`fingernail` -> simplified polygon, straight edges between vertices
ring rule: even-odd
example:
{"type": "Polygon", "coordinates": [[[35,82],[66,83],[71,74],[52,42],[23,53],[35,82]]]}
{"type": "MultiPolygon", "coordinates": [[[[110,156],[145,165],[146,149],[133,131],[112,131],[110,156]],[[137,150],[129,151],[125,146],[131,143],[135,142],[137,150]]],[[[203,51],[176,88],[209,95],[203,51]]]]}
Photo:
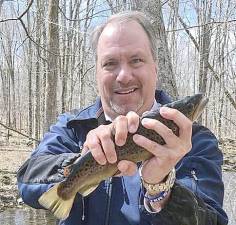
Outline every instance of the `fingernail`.
{"type": "Polygon", "coordinates": [[[114,163],[118,160],[117,159],[115,156],[111,156],[109,159],[110,164],[111,163],[114,163]]]}
{"type": "Polygon", "coordinates": [[[149,119],[148,118],[144,118],[144,120],[143,118],[141,122],[142,124],[143,125],[144,125],[148,123],[149,121],[149,119]]]}
{"type": "Polygon", "coordinates": [[[136,132],[136,128],[133,124],[129,126],[129,132],[131,133],[135,133],[136,132]]]}
{"type": "Polygon", "coordinates": [[[133,137],[133,140],[135,143],[138,139],[138,135],[135,134],[133,137]]]}
{"type": "Polygon", "coordinates": [[[100,160],[99,164],[104,165],[108,162],[105,160],[100,160]]]}
{"type": "Polygon", "coordinates": [[[117,139],[116,142],[117,145],[119,146],[123,146],[125,144],[126,140],[121,139],[117,139]]]}
{"type": "Polygon", "coordinates": [[[120,146],[124,145],[122,144],[124,143],[119,140],[117,140],[116,143],[116,145],[120,146]]]}
{"type": "Polygon", "coordinates": [[[164,106],[160,108],[160,113],[168,113],[169,112],[169,108],[168,107],[164,107],[164,106]]]}

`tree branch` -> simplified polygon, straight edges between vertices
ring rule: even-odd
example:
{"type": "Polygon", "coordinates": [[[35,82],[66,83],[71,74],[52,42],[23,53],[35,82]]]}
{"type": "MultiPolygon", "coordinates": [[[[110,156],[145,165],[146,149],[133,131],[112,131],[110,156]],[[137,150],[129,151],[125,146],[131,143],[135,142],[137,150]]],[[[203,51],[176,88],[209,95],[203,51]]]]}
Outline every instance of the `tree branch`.
{"type": "Polygon", "coordinates": [[[109,9],[102,10],[91,15],[92,16],[87,16],[83,18],[75,19],[71,19],[67,17],[61,8],[60,6],[59,9],[60,13],[62,13],[62,14],[65,18],[66,20],[71,21],[73,22],[86,20],[98,17],[99,18],[101,18],[101,15],[97,16],[94,16],[99,14],[100,14],[100,13],[109,11],[109,9]]]}
{"type": "Polygon", "coordinates": [[[28,135],[21,132],[6,125],[1,122],[0,121],[0,125],[7,129],[17,133],[25,137],[30,139],[31,140],[38,142],[40,141],[36,139],[32,137],[31,137],[28,135]]]}
{"type": "Polygon", "coordinates": [[[31,0],[28,5],[26,9],[21,15],[16,18],[10,18],[2,20],[0,20],[0,22],[5,22],[13,20],[13,21],[17,20],[21,20],[21,19],[28,11],[32,5],[34,0],[31,0]]]}
{"type": "MultiPolygon", "coordinates": [[[[207,25],[215,24],[219,24],[232,23],[236,22],[236,19],[231,19],[233,20],[221,21],[214,21],[203,24],[191,26],[187,26],[185,23],[185,28],[181,28],[172,30],[168,30],[165,32],[171,32],[182,31],[188,29],[203,27],[207,25]]],[[[183,26],[182,22],[181,23],[183,26]]],[[[179,15],[178,17],[180,17],[179,15]]]]}
{"type": "MultiPolygon", "coordinates": [[[[179,15],[178,14],[178,18],[180,22],[184,28],[184,29],[189,36],[197,50],[199,53],[199,46],[197,42],[193,36],[188,29],[187,25],[185,23],[179,15]]],[[[225,94],[227,98],[230,102],[235,110],[236,110],[236,102],[232,96],[231,95],[229,91],[225,86],[226,85],[223,85],[224,93],[225,94]]],[[[220,82],[220,80],[219,76],[212,66],[209,62],[208,60],[207,62],[207,66],[211,71],[213,75],[213,76],[217,82],[220,82]]]]}

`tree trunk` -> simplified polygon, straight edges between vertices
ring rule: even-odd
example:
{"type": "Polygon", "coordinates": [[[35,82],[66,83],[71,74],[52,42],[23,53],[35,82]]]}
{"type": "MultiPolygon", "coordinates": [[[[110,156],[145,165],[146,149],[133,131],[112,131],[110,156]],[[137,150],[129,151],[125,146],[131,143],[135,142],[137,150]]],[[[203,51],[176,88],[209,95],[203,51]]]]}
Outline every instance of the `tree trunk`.
{"type": "MultiPolygon", "coordinates": [[[[36,50],[35,56],[36,54],[35,72],[36,70],[35,81],[35,110],[34,125],[35,123],[34,130],[34,135],[35,139],[39,140],[40,138],[40,117],[41,107],[40,98],[40,86],[41,88],[40,81],[40,60],[41,50],[39,46],[40,46],[41,42],[41,30],[40,19],[42,15],[42,11],[41,6],[42,8],[41,0],[37,0],[37,4],[36,27],[36,41],[37,45],[36,50]]],[[[35,146],[37,143],[38,142],[35,142],[35,146]]]]}
{"type": "Polygon", "coordinates": [[[212,25],[206,24],[210,22],[211,18],[211,10],[212,6],[210,5],[213,3],[209,2],[204,2],[202,6],[199,6],[205,10],[202,13],[199,24],[205,24],[200,31],[199,38],[200,36],[200,45],[199,43],[200,50],[199,48],[200,60],[199,79],[199,92],[204,93],[206,93],[208,69],[209,54],[210,50],[211,34],[211,26],[212,25]]]}
{"type": "Polygon", "coordinates": [[[44,131],[48,130],[49,126],[53,123],[55,122],[57,113],[57,91],[58,69],[58,65],[59,43],[59,39],[58,20],[58,16],[59,0],[50,0],[49,3],[49,26],[48,24],[49,29],[48,36],[49,40],[48,49],[49,50],[48,57],[48,70],[46,88],[46,105],[44,127],[44,131]]]}
{"type": "MultiPolygon", "coordinates": [[[[32,136],[33,126],[33,108],[32,101],[33,97],[32,92],[32,50],[32,43],[30,39],[28,39],[28,58],[27,63],[28,83],[28,118],[29,136],[32,136]]],[[[28,32],[30,33],[31,29],[31,24],[30,17],[31,19],[30,11],[28,11],[27,14],[28,32]]]]}
{"type": "MultiPolygon", "coordinates": [[[[45,132],[44,124],[46,120],[46,88],[48,69],[47,60],[44,60],[48,57],[47,54],[46,47],[47,49],[47,39],[48,41],[47,35],[47,31],[46,26],[47,28],[46,22],[45,20],[41,18],[41,23],[42,29],[41,27],[42,32],[42,36],[43,40],[41,44],[43,48],[42,53],[43,62],[42,63],[42,70],[41,89],[41,110],[40,115],[41,121],[40,125],[41,127],[40,132],[43,133],[45,132]]],[[[48,8],[48,4],[47,3],[45,4],[44,0],[40,0],[42,1],[41,10],[42,8],[42,16],[43,18],[46,17],[47,12],[48,8]]]]}
{"type": "Polygon", "coordinates": [[[154,26],[156,27],[158,43],[157,58],[157,70],[158,78],[157,87],[164,90],[175,100],[178,96],[178,92],[175,77],[172,66],[170,55],[168,48],[167,38],[164,24],[162,12],[161,7],[162,7],[161,2],[162,1],[158,0],[157,1],[149,3],[145,10],[146,11],[151,15],[155,22],[154,21],[154,26]]]}

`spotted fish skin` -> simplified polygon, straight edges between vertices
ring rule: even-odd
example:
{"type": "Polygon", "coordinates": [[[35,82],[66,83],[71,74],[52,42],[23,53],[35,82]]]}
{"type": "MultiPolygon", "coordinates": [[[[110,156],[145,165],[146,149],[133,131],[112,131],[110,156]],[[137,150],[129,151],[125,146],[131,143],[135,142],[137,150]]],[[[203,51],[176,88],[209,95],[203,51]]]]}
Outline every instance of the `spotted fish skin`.
{"type": "MultiPolygon", "coordinates": [[[[112,164],[101,165],[96,162],[92,156],[91,152],[88,152],[83,156],[77,159],[71,167],[71,172],[67,179],[59,185],[58,195],[65,199],[69,198],[71,194],[78,192],[83,195],[87,185],[89,187],[97,186],[101,181],[106,179],[112,176],[117,173],[117,163],[112,164]]],[[[152,156],[150,152],[139,146],[133,141],[133,135],[135,134],[128,133],[127,139],[125,145],[121,146],[115,145],[117,156],[117,162],[121,160],[129,160],[135,162],[135,163],[147,160],[152,156]]],[[[204,97],[201,93],[193,96],[189,96],[181,100],[170,103],[165,105],[167,107],[176,109],[181,112],[187,117],[191,120],[194,120],[194,113],[204,97]]],[[[173,131],[174,134],[178,136],[179,134],[179,129],[177,125],[172,121],[164,118],[160,115],[159,110],[155,111],[150,111],[145,113],[140,119],[141,120],[144,118],[149,118],[158,120],[164,124],[173,131]]],[[[159,144],[164,145],[165,143],[164,139],[158,134],[155,131],[144,128],[140,122],[138,129],[136,133],[142,135],[155,142],[159,144]]],[[[204,109],[205,105],[202,106],[204,109]]]]}
{"type": "MultiPolygon", "coordinates": [[[[118,172],[117,163],[121,160],[127,160],[135,162],[135,163],[147,160],[152,156],[150,152],[135,144],[133,137],[134,134],[128,133],[126,143],[122,146],[115,145],[115,149],[117,154],[117,162],[113,164],[99,165],[90,152],[88,152],[82,156],[78,157],[69,167],[65,168],[65,173],[67,176],[64,181],[55,185],[41,196],[39,199],[39,203],[44,207],[52,212],[58,219],[64,219],[68,217],[77,192],[84,196],[86,196],[95,190],[101,181],[113,176],[118,172]]],[[[196,94],[198,95],[189,96],[181,100],[164,105],[170,108],[176,109],[182,113],[188,118],[193,121],[195,121],[204,108],[208,100],[201,94],[196,94]]],[[[144,118],[149,118],[158,120],[172,130],[175,135],[179,136],[179,128],[173,121],[165,119],[160,115],[159,110],[151,111],[144,113],[140,120],[140,121],[144,118]]],[[[150,129],[146,129],[140,122],[136,134],[140,134],[153,141],[164,146],[165,142],[164,139],[157,133],[150,129]]]]}
{"type": "MultiPolygon", "coordinates": [[[[133,135],[135,134],[128,133],[127,138],[125,145],[120,146],[115,145],[115,149],[117,154],[117,162],[112,164],[107,163],[106,165],[102,165],[98,164],[96,160],[95,161],[90,151],[84,155],[76,160],[71,166],[71,171],[67,179],[60,184],[58,190],[58,194],[61,198],[66,199],[70,199],[71,195],[77,192],[83,194],[83,189],[86,188],[86,185],[91,186],[97,186],[101,181],[106,179],[112,176],[118,172],[117,164],[121,160],[128,160],[136,163],[147,160],[152,156],[151,153],[146,150],[142,147],[136,144],[133,140],[133,135]],[[87,184],[89,181],[89,185],[87,184]]],[[[165,144],[164,139],[158,134],[155,131],[147,129],[140,123],[136,133],[144,136],[162,145],[165,144]]],[[[170,128],[178,136],[178,127],[173,121],[169,121],[160,116],[159,111],[154,111],[150,113],[146,113],[140,120],[144,118],[149,118],[158,119],[170,128]]]]}

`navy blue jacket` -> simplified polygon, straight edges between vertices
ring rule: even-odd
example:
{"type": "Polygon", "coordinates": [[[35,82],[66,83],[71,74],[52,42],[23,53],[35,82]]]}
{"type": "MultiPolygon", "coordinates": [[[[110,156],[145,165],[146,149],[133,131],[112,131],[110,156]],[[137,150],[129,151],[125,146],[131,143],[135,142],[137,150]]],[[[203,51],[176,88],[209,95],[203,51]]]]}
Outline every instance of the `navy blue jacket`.
{"type": "MultiPolygon", "coordinates": [[[[146,225],[150,224],[159,225],[195,225],[199,224],[206,225],[227,224],[227,216],[222,208],[224,189],[221,170],[222,160],[222,154],[218,148],[218,142],[214,135],[206,128],[195,123],[193,124],[192,149],[176,166],[177,176],[177,180],[172,190],[169,202],[160,213],[151,214],[146,211],[143,205],[143,197],[140,187],[140,178],[138,174],[130,177],[114,177],[101,183],[95,191],[88,196],[84,198],[77,194],[69,217],[64,221],[60,221],[59,224],[68,225],[134,225],[146,225]]],[[[55,125],[51,126],[50,131],[46,134],[38,147],[20,169],[18,173],[18,185],[20,194],[25,203],[35,208],[42,208],[38,202],[38,198],[54,184],[64,179],[62,168],[70,162],[80,151],[86,138],[88,132],[98,126],[98,121],[103,113],[100,98],[93,105],[81,111],[76,111],[59,116],[58,121],[55,125]]],[[[171,100],[161,91],[156,91],[156,101],[164,105],[171,100]]]]}

